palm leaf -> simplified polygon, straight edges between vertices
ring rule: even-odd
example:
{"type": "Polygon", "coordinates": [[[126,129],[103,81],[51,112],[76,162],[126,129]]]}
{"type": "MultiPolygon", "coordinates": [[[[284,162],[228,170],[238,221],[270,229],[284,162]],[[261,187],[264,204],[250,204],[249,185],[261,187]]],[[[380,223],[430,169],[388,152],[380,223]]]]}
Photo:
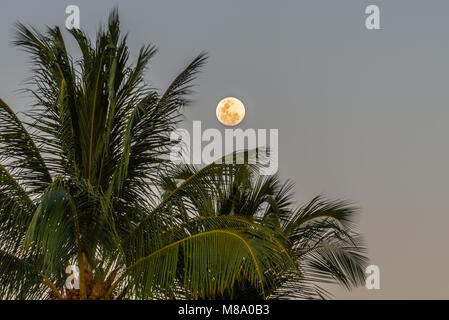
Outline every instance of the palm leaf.
{"type": "Polygon", "coordinates": [[[30,135],[16,115],[6,103],[0,99],[0,161],[8,170],[31,194],[41,191],[52,181],[52,179],[39,150],[34,143],[30,135]]]}

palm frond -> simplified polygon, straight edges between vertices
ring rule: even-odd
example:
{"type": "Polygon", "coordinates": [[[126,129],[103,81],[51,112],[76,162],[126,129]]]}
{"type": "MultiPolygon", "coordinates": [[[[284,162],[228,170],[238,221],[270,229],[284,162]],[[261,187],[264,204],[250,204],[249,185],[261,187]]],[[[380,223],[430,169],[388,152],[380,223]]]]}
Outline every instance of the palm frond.
{"type": "MultiPolygon", "coordinates": [[[[211,217],[192,220],[175,226],[148,241],[129,250],[129,260],[133,261],[122,276],[121,280],[126,278],[137,296],[148,298],[145,294],[150,292],[158,297],[170,297],[174,294],[171,290],[178,275],[182,282],[185,296],[192,298],[216,296],[226,291],[232,291],[233,283],[246,280],[264,292],[264,287],[274,281],[275,276],[285,268],[293,267],[293,262],[285,248],[279,242],[271,231],[249,221],[244,217],[211,217]],[[138,248],[146,248],[147,253],[138,251],[138,248]]],[[[151,237],[151,233],[147,233],[146,237],[151,237]]]]}
{"type": "Polygon", "coordinates": [[[9,173],[6,168],[0,165],[0,247],[11,253],[17,253],[20,249],[21,244],[25,236],[29,224],[32,218],[36,206],[29,196],[21,186],[9,173]]]}
{"type": "Polygon", "coordinates": [[[33,265],[33,261],[28,258],[21,258],[4,250],[0,249],[0,281],[2,284],[0,287],[0,297],[3,299],[41,299],[47,297],[51,292],[60,298],[62,298],[55,286],[42,272],[33,265]]]}
{"type": "Polygon", "coordinates": [[[0,98],[0,162],[7,168],[11,175],[23,185],[30,194],[34,194],[45,189],[52,180],[51,176],[47,168],[38,148],[33,141],[30,135],[16,115],[8,105],[0,98]]]}
{"type": "Polygon", "coordinates": [[[310,221],[328,218],[334,220],[347,227],[351,227],[353,222],[354,217],[358,209],[348,202],[343,200],[335,201],[325,199],[321,196],[317,196],[308,203],[286,218],[283,226],[286,233],[291,233],[292,231],[305,225],[310,221]]]}

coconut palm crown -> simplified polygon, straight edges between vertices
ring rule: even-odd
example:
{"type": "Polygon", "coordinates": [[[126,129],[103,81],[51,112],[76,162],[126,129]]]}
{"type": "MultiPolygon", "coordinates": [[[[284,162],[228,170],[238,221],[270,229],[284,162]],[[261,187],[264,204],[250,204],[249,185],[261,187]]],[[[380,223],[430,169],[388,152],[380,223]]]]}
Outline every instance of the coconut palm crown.
{"type": "MultiPolygon", "coordinates": [[[[303,206],[296,206],[294,201],[293,182],[289,181],[282,182],[277,174],[269,176],[261,176],[258,170],[246,165],[236,165],[231,175],[216,171],[208,174],[207,179],[215,186],[217,193],[213,196],[201,201],[201,205],[197,205],[196,199],[187,194],[184,201],[190,204],[200,216],[206,217],[217,216],[225,217],[240,216],[255,222],[278,235],[295,263],[288,268],[280,270],[270,282],[265,283],[264,292],[247,281],[237,283],[231,292],[226,292],[220,298],[229,299],[262,299],[266,297],[280,299],[320,299],[333,297],[321,284],[337,284],[349,289],[365,284],[365,268],[368,261],[362,237],[357,231],[355,223],[358,208],[348,201],[327,199],[321,195],[314,198],[303,206]]],[[[173,190],[176,180],[184,181],[201,173],[200,169],[187,165],[178,167],[165,176],[167,192],[173,190]]]]}

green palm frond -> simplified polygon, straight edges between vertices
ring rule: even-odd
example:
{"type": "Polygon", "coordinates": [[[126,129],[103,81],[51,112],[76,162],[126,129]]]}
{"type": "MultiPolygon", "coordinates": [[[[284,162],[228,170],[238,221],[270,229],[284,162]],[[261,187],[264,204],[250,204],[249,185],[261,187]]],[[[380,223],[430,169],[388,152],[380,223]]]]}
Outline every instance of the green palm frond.
{"type": "Polygon", "coordinates": [[[6,299],[38,299],[47,295],[49,290],[49,286],[55,286],[44,276],[39,271],[32,263],[23,258],[14,255],[4,250],[0,249],[0,280],[2,285],[0,287],[0,296],[6,299]],[[43,285],[44,281],[47,285],[43,285]]]}
{"type": "Polygon", "coordinates": [[[12,253],[15,253],[19,251],[21,243],[26,233],[27,227],[32,218],[33,213],[36,207],[34,203],[19,183],[9,173],[4,166],[0,165],[0,247],[7,250],[12,253]]]}
{"type": "MultiPolygon", "coordinates": [[[[322,283],[339,283],[348,289],[365,284],[365,268],[368,263],[365,246],[362,238],[354,228],[354,218],[357,212],[356,208],[346,201],[331,201],[320,196],[312,199],[309,203],[292,213],[289,218],[284,220],[283,229],[293,245],[292,247],[298,259],[299,266],[307,276],[303,281],[308,285],[322,283]]],[[[298,282],[294,278],[293,283],[298,282]]]]}
{"type": "Polygon", "coordinates": [[[317,196],[306,205],[297,210],[295,213],[289,216],[284,225],[285,231],[288,233],[297,228],[304,226],[310,221],[314,221],[318,219],[331,219],[338,222],[347,227],[351,227],[355,215],[356,215],[358,208],[355,207],[350,203],[346,201],[338,201],[326,200],[321,196],[317,196]]]}
{"type": "Polygon", "coordinates": [[[21,183],[30,194],[34,194],[45,189],[52,180],[51,176],[48,170],[39,150],[30,135],[17,116],[5,102],[0,99],[0,162],[10,173],[16,179],[21,183]]]}
{"type": "Polygon", "coordinates": [[[211,296],[231,290],[234,282],[247,280],[264,293],[264,286],[274,281],[274,275],[284,269],[294,267],[294,263],[286,249],[271,231],[243,217],[234,216],[232,217],[213,217],[197,218],[170,228],[154,237],[147,233],[148,241],[127,251],[130,265],[124,273],[121,278],[129,277],[127,284],[132,283],[131,288],[140,296],[146,292],[164,297],[170,297],[174,295],[172,291],[177,275],[181,282],[185,297],[194,298],[211,296]],[[160,289],[155,292],[147,289],[152,286],[160,289]]]}

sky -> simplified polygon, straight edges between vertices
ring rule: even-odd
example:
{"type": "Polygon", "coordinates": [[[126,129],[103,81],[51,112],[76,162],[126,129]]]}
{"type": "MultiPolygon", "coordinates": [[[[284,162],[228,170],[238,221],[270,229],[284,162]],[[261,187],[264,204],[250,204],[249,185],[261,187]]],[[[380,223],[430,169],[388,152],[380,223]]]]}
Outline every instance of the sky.
{"type": "Polygon", "coordinates": [[[338,286],[330,289],[337,299],[449,299],[449,253],[448,249],[449,187],[449,2],[445,0],[398,0],[394,1],[370,0],[278,0],[176,1],[172,0],[84,1],[41,0],[37,1],[2,0],[0,12],[0,96],[19,113],[30,108],[30,100],[18,91],[30,75],[30,68],[26,55],[12,46],[14,22],[20,21],[41,28],[47,25],[65,25],[65,6],[78,5],[80,9],[81,27],[93,35],[101,22],[105,22],[111,9],[118,5],[123,29],[129,33],[129,43],[135,58],[142,44],[153,43],[160,49],[147,74],[147,80],[154,87],[163,89],[189,61],[202,51],[207,51],[210,59],[196,82],[193,106],[186,108],[184,126],[188,128],[194,120],[201,120],[204,128],[223,128],[216,118],[215,109],[219,99],[228,96],[238,97],[246,106],[246,116],[239,128],[279,129],[279,164],[281,177],[295,181],[298,206],[320,193],[332,198],[350,199],[361,208],[359,227],[365,238],[371,263],[380,267],[380,290],[361,288],[348,292],[338,286]],[[365,7],[376,4],[380,9],[381,30],[367,30],[365,26],[365,7]]]}

